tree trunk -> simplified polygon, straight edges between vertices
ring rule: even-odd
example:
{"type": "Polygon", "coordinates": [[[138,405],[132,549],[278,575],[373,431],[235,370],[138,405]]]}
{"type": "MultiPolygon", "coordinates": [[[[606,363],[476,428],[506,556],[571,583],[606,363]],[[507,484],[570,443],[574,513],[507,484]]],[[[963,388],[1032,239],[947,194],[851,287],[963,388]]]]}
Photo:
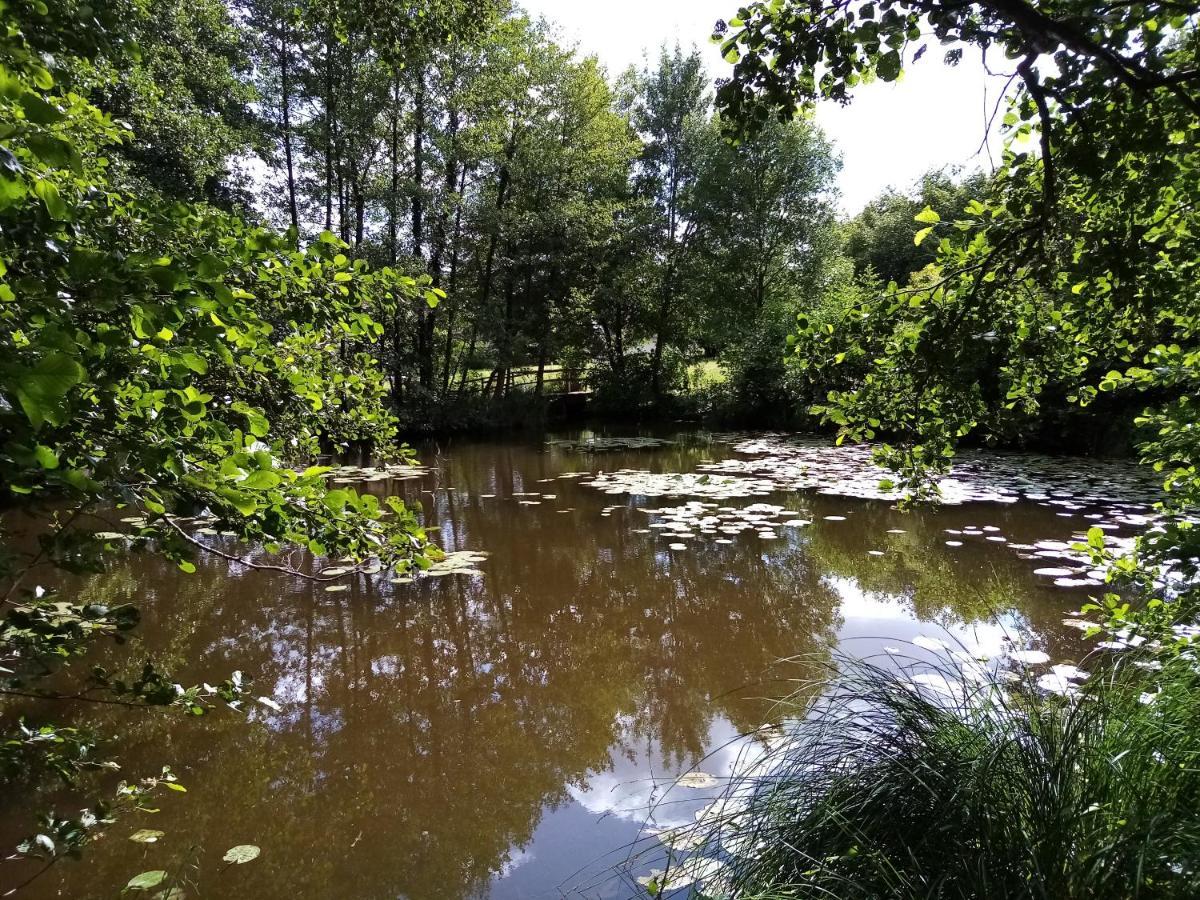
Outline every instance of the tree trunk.
{"type": "Polygon", "coordinates": [[[655,343],[651,361],[652,395],[656,401],[661,399],[662,391],[661,375],[663,354],[668,326],[673,287],[673,264],[669,264],[667,270],[662,290],[662,296],[657,318],[655,343]]]}
{"type": "Polygon", "coordinates": [[[544,331],[539,342],[538,355],[538,361],[535,388],[535,396],[540,398],[543,394],[545,368],[547,360],[547,336],[544,331]]]}
{"type": "Polygon", "coordinates": [[[477,341],[477,323],[473,322],[466,352],[462,359],[461,371],[458,392],[461,395],[465,388],[469,374],[469,370],[470,362],[474,357],[477,341]]]}
{"type": "Polygon", "coordinates": [[[325,43],[325,115],[324,122],[325,178],[325,231],[332,231],[332,206],[334,145],[334,121],[336,113],[334,94],[333,61],[334,44],[333,23],[333,13],[331,8],[327,13],[325,43]]]}
{"type": "Polygon", "coordinates": [[[357,258],[364,239],[364,207],[365,203],[360,181],[357,177],[354,182],[354,211],[355,225],[354,254],[357,258]]]}
{"type": "Polygon", "coordinates": [[[400,78],[398,70],[393,79],[393,102],[391,114],[390,132],[391,179],[389,203],[389,244],[391,265],[396,266],[398,262],[399,166],[399,130],[400,78]]]}
{"type": "Polygon", "coordinates": [[[514,119],[512,132],[505,151],[505,161],[498,174],[497,197],[495,205],[496,221],[491,229],[481,280],[479,310],[486,310],[489,303],[494,275],[494,267],[495,255],[499,238],[499,215],[504,206],[511,177],[509,167],[515,155],[517,143],[517,129],[516,114],[514,109],[514,119]]]}
{"type": "Polygon", "coordinates": [[[451,255],[447,294],[451,304],[448,318],[443,367],[443,393],[449,393],[452,367],[453,332],[458,304],[457,293],[457,274],[461,237],[461,224],[462,202],[468,169],[464,166],[460,174],[456,204],[454,230],[451,245],[451,255]]]}
{"type": "Polygon", "coordinates": [[[298,229],[298,211],[296,195],[290,114],[290,92],[289,59],[290,51],[288,18],[289,12],[285,11],[283,15],[280,44],[281,102],[283,140],[285,155],[289,216],[292,227],[298,229]]]}
{"type": "MultiPolygon", "coordinates": [[[[414,255],[419,259],[424,259],[424,151],[426,104],[425,71],[423,67],[417,70],[414,94],[413,159],[414,170],[411,206],[411,225],[414,255]]],[[[434,311],[422,302],[418,307],[417,339],[418,379],[422,387],[429,388],[433,386],[434,323],[434,311]]]]}

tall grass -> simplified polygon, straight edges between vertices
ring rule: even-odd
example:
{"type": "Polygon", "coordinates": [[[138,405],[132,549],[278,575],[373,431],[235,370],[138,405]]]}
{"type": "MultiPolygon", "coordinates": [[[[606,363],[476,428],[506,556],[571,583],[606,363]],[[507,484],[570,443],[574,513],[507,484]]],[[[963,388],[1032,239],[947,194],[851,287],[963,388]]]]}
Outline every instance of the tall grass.
{"type": "Polygon", "coordinates": [[[1153,678],[1162,691],[1150,698],[1145,671],[1128,665],[1094,677],[1075,698],[1049,697],[966,672],[966,688],[948,693],[914,686],[910,671],[844,660],[824,702],[808,713],[795,738],[733,783],[703,852],[728,860],[719,893],[754,898],[1091,898],[1200,898],[1200,681],[1190,660],[1175,660],[1153,678]]]}

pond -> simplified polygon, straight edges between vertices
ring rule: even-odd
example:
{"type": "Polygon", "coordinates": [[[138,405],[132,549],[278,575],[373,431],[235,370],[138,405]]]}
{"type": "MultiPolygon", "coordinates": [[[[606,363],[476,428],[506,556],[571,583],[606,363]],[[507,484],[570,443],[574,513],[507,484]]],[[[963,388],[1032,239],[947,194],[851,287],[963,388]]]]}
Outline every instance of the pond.
{"type": "MultiPolygon", "coordinates": [[[[478,552],[432,577],[359,576],[341,591],[209,557],[191,577],[148,555],[129,556],[83,586],[89,598],[137,603],[144,616],[133,645],[112,653],[113,661],[150,657],[188,682],[217,681],[240,669],[279,709],[255,704],[246,717],[223,709],[195,721],[164,713],[89,708],[88,721],[123,731],[120,777],[137,778],[171,765],[188,792],[162,797],[158,813],[124,817],[83,861],[57,864],[22,892],[26,896],[112,897],[138,871],[179,868],[203,897],[307,898],[628,897],[662,849],[648,829],[685,825],[717,795],[739,758],[754,753],[782,714],[773,701],[824,670],[834,649],[864,657],[943,639],[995,658],[1016,640],[1060,662],[1078,659],[1082,635],[1071,615],[1093,590],[1094,573],[1067,548],[1088,527],[1099,524],[1115,539],[1127,539],[1147,524],[1152,490],[1129,465],[1010,456],[973,456],[947,494],[956,504],[902,513],[880,494],[863,452],[768,435],[671,434],[669,443],[587,444],[591,433],[419,446],[426,471],[414,478],[367,480],[364,489],[421,503],[425,522],[446,550],[478,552]],[[224,868],[221,853],[244,842],[263,848],[253,863],[224,868]],[[166,833],[150,846],[126,839],[140,827],[166,833]]],[[[10,846],[29,829],[34,810],[79,799],[19,797],[5,802],[0,833],[10,846]]],[[[29,867],[0,866],[0,889],[28,877],[29,867]]],[[[229,553],[244,553],[227,537],[207,536],[229,553]]]]}

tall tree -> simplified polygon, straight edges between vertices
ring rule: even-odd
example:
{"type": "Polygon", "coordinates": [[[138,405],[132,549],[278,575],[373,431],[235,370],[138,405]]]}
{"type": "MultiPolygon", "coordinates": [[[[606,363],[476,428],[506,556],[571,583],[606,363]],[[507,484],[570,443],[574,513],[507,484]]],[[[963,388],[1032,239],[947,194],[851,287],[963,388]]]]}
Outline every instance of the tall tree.
{"type": "Polygon", "coordinates": [[[137,53],[72,59],[74,83],[103,111],[132,126],[129,139],[112,150],[112,157],[127,176],[172,198],[212,200],[223,205],[250,200],[235,169],[239,157],[245,158],[263,147],[263,131],[254,106],[257,95],[248,77],[251,56],[247,34],[234,20],[224,0],[150,0],[125,7],[124,36],[137,53]]]}
{"type": "Polygon", "coordinates": [[[644,143],[640,172],[640,188],[654,198],[660,217],[658,247],[661,269],[651,364],[652,393],[656,398],[662,394],[663,354],[673,338],[674,316],[680,291],[680,277],[697,234],[698,222],[688,214],[691,193],[695,187],[711,101],[701,55],[694,49],[686,54],[677,44],[672,51],[664,47],[656,68],[637,74],[633,80],[635,95],[631,108],[631,118],[644,143]]]}
{"type": "Polygon", "coordinates": [[[979,173],[957,181],[949,174],[941,171],[931,171],[923,176],[911,192],[901,192],[890,188],[872,201],[842,227],[846,254],[853,260],[860,275],[872,272],[884,282],[908,283],[909,276],[937,260],[937,242],[915,241],[923,225],[914,218],[927,206],[944,219],[952,220],[962,215],[970,202],[985,195],[985,177],[979,173]]]}

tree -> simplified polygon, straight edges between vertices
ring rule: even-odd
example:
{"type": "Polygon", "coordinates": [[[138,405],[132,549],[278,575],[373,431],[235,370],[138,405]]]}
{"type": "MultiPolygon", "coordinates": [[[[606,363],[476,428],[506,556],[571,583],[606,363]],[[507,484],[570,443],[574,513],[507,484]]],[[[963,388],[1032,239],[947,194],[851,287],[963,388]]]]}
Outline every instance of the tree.
{"type": "Polygon", "coordinates": [[[659,216],[656,254],[660,261],[659,292],[654,328],[655,336],[650,367],[652,395],[657,399],[663,392],[663,353],[674,337],[674,318],[680,291],[680,278],[697,235],[698,223],[687,215],[691,193],[695,186],[711,103],[700,53],[694,49],[686,55],[678,45],[672,50],[663,47],[656,68],[639,73],[632,78],[634,98],[630,106],[631,119],[644,144],[638,179],[639,190],[653,199],[659,216]]]}
{"type": "Polygon", "coordinates": [[[249,202],[239,178],[232,169],[238,157],[247,157],[262,147],[263,133],[253,106],[257,96],[247,77],[249,55],[246,33],[233,22],[228,6],[220,0],[149,0],[121,5],[127,19],[121,23],[123,39],[137,50],[123,54],[73,59],[72,84],[102,111],[130,125],[128,139],[109,149],[110,157],[141,190],[149,187],[168,197],[190,200],[205,200],[224,205],[249,202]]]}
{"type": "Polygon", "coordinates": [[[832,150],[818,129],[809,122],[770,125],[752,139],[735,145],[720,141],[711,142],[700,166],[692,213],[704,236],[702,246],[712,268],[707,283],[715,287],[709,309],[723,304],[731,308],[728,325],[736,329],[748,303],[752,310],[762,310],[772,299],[802,284],[806,270],[816,265],[822,232],[830,227],[833,180],[837,167],[832,150]]]}
{"type": "Polygon", "coordinates": [[[286,224],[298,231],[301,225],[298,181],[300,174],[300,146],[296,120],[304,98],[300,87],[310,78],[306,45],[309,38],[306,27],[310,15],[301,3],[284,0],[246,0],[242,9],[246,26],[253,38],[250,43],[258,75],[255,84],[264,107],[263,118],[275,151],[264,155],[272,168],[279,168],[281,154],[286,224]]]}
{"type": "Polygon", "coordinates": [[[916,243],[914,239],[923,226],[914,219],[926,206],[947,220],[954,220],[963,214],[969,202],[983,195],[985,183],[982,174],[976,174],[959,181],[942,171],[930,171],[918,182],[911,194],[888,189],[847,222],[843,230],[846,254],[853,260],[859,273],[872,272],[885,282],[907,283],[910,276],[937,260],[937,244],[933,241],[916,243]]]}

